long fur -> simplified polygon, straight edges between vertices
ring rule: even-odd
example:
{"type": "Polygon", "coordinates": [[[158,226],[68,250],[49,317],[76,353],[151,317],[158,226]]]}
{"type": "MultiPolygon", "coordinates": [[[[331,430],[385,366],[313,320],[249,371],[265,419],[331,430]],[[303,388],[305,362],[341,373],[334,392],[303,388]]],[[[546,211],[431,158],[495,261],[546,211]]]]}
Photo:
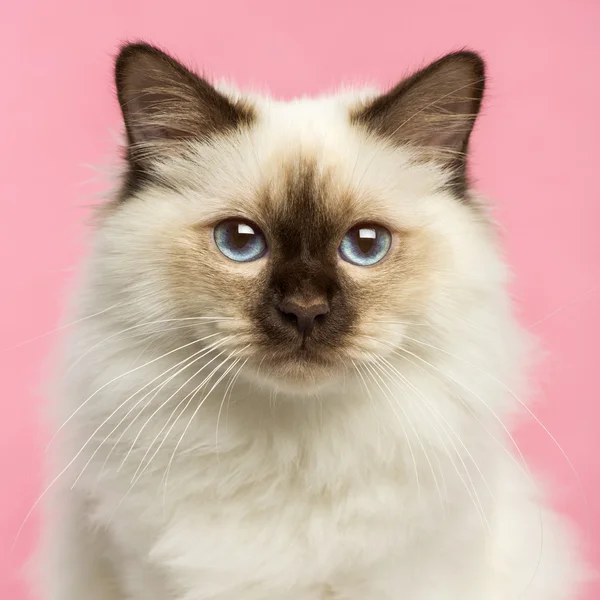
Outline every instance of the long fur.
{"type": "MultiPolygon", "coordinates": [[[[66,365],[61,375],[56,464],[51,479],[41,596],[47,600],[513,600],[574,600],[584,575],[569,528],[547,505],[509,433],[515,418],[524,412],[524,375],[532,342],[514,319],[507,292],[508,274],[484,205],[471,190],[462,202],[444,185],[449,173],[434,160],[421,160],[414,147],[394,144],[350,122],[372,93],[348,93],[283,103],[262,96],[244,99],[253,116],[253,125],[204,140],[185,140],[183,151],[162,153],[152,164],[154,182],[102,211],[75,303],[77,323],[69,339],[66,365]],[[390,259],[373,270],[340,264],[356,320],[327,365],[297,366],[260,339],[247,307],[258,302],[266,262],[235,264],[219,255],[211,239],[212,223],[235,212],[262,223],[285,205],[296,167],[311,164],[320,214],[339,214],[350,222],[369,219],[388,224],[396,236],[390,259]]],[[[245,96],[227,92],[234,103],[245,96]]]]}

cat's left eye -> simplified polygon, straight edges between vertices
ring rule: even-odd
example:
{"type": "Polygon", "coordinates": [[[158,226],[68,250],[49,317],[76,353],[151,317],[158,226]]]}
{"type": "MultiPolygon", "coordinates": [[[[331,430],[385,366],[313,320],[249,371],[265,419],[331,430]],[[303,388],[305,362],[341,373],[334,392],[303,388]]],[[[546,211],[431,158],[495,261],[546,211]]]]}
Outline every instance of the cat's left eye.
{"type": "Polygon", "coordinates": [[[222,222],[217,225],[214,230],[214,236],[215,242],[219,250],[228,258],[237,262],[248,262],[256,260],[264,256],[267,250],[267,245],[265,237],[258,227],[252,223],[244,220],[231,219],[222,222]]]}
{"type": "Polygon", "coordinates": [[[339,253],[342,259],[352,264],[359,266],[370,266],[379,262],[385,257],[389,250],[391,245],[391,233],[385,228],[381,226],[372,224],[358,224],[348,231],[342,240],[339,247],[339,253]]]}

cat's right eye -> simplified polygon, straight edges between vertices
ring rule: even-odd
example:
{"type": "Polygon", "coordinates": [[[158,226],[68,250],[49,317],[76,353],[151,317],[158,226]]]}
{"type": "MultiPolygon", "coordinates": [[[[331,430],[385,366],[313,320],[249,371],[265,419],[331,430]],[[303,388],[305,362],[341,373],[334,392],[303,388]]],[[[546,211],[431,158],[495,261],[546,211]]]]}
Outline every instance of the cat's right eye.
{"type": "Polygon", "coordinates": [[[267,243],[264,235],[256,225],[248,221],[237,219],[231,219],[220,222],[214,229],[214,239],[217,247],[223,255],[232,260],[238,262],[248,262],[257,260],[265,255],[267,250],[267,243]]]}
{"type": "Polygon", "coordinates": [[[358,224],[348,231],[342,240],[339,247],[339,253],[342,259],[357,266],[365,267],[374,265],[381,261],[386,255],[390,249],[392,237],[390,232],[385,228],[381,226],[372,224],[358,224]]]}

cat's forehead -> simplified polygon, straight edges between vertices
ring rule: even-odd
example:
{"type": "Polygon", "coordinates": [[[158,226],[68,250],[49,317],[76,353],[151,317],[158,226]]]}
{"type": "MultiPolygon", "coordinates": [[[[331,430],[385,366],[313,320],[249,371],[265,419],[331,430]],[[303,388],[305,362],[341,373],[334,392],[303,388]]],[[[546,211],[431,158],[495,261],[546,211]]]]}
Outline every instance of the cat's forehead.
{"type": "Polygon", "coordinates": [[[259,101],[256,105],[256,119],[251,129],[249,140],[254,144],[260,156],[268,175],[275,177],[281,165],[286,165],[297,159],[312,162],[324,169],[336,168],[340,172],[356,159],[360,152],[365,150],[366,137],[363,132],[351,124],[351,114],[359,101],[359,97],[349,94],[310,98],[305,98],[288,101],[259,101]]]}
{"type": "Polygon", "coordinates": [[[258,102],[256,109],[256,122],[248,133],[243,135],[242,143],[246,148],[246,170],[249,162],[256,165],[253,187],[259,192],[253,195],[258,209],[284,213],[311,209],[316,219],[329,217],[338,220],[388,220],[404,213],[403,219],[418,208],[417,200],[436,192],[444,178],[442,171],[434,166],[416,160],[413,149],[391,144],[352,122],[352,113],[374,92],[364,91],[358,94],[351,92],[318,98],[311,98],[282,102],[258,102]]]}
{"type": "Polygon", "coordinates": [[[350,122],[350,111],[355,102],[351,96],[334,96],[330,97],[279,102],[258,103],[255,122],[250,130],[237,137],[238,145],[232,158],[238,165],[231,167],[243,173],[239,178],[246,186],[243,200],[258,218],[277,224],[283,232],[296,224],[310,220],[315,228],[334,225],[351,217],[369,197],[369,180],[372,173],[364,173],[366,162],[374,151],[369,142],[350,122]],[[361,182],[361,173],[365,176],[361,182]]]}
{"type": "Polygon", "coordinates": [[[196,149],[183,159],[176,158],[160,166],[166,179],[175,183],[174,187],[195,200],[191,206],[187,201],[181,205],[185,211],[191,210],[190,220],[211,221],[230,216],[246,217],[269,229],[273,228],[285,236],[302,229],[305,234],[326,230],[336,236],[355,223],[368,221],[404,227],[407,219],[418,217],[418,199],[430,194],[437,185],[440,171],[413,161],[410,151],[389,145],[351,122],[351,114],[362,97],[348,93],[329,97],[281,102],[263,99],[252,101],[255,117],[250,127],[220,137],[210,142],[191,146],[196,149]]]}
{"type": "Polygon", "coordinates": [[[360,106],[364,105],[377,95],[377,90],[370,88],[353,89],[349,88],[331,93],[314,96],[305,96],[286,99],[276,99],[268,95],[255,95],[233,91],[229,88],[226,92],[227,96],[233,100],[251,108],[253,116],[253,125],[259,127],[263,125],[270,130],[271,135],[278,131],[285,136],[293,132],[310,136],[313,132],[317,138],[323,133],[324,129],[334,126],[345,128],[350,122],[352,116],[360,106]]]}

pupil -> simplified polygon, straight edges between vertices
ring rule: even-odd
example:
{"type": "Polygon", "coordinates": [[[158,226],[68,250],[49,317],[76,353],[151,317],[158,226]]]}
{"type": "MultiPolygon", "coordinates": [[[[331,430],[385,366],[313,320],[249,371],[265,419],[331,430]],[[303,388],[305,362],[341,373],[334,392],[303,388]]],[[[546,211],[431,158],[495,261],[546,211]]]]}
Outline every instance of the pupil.
{"type": "Polygon", "coordinates": [[[368,237],[361,237],[359,234],[357,244],[360,251],[364,254],[369,254],[373,250],[375,243],[375,239],[368,237]]]}
{"type": "Polygon", "coordinates": [[[252,234],[240,232],[237,225],[232,228],[231,237],[232,245],[237,249],[242,249],[247,245],[251,238],[252,234]]]}

